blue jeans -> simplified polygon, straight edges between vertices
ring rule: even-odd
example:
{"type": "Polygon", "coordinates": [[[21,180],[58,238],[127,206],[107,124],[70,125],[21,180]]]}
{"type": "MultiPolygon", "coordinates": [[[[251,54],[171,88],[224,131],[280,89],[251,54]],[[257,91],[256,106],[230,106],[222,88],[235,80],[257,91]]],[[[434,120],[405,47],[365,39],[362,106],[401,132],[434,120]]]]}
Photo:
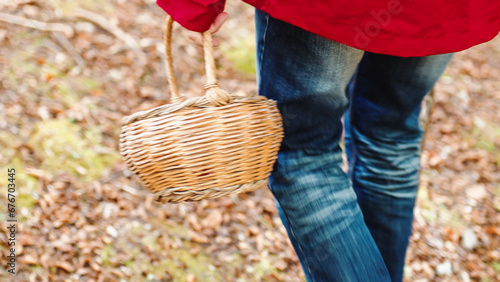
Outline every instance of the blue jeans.
{"type": "Polygon", "coordinates": [[[277,101],[283,119],[285,136],[268,185],[275,197],[280,216],[301,263],[308,281],[402,281],[405,254],[410,234],[418,182],[421,130],[417,124],[421,102],[445,69],[452,54],[413,58],[403,58],[364,52],[324,38],[273,18],[261,11],[256,10],[258,82],[260,94],[277,101]],[[342,121],[344,115],[345,143],[350,167],[348,175],[342,171],[342,150],[339,145],[344,127],[342,121]]]}

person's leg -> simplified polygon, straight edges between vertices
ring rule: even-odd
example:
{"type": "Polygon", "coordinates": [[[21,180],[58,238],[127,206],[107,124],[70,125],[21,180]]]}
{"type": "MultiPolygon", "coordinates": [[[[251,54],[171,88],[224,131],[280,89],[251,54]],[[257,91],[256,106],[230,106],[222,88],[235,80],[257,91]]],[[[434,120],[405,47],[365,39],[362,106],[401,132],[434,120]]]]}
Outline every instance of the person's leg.
{"type": "Polygon", "coordinates": [[[348,105],[348,98],[345,91],[348,82],[362,56],[362,51],[331,41],[275,19],[263,12],[256,10],[258,78],[259,93],[278,102],[278,107],[283,117],[285,136],[273,171],[270,178],[270,188],[279,204],[280,215],[305,272],[308,281],[390,281],[389,275],[376,245],[365,224],[348,177],[341,169],[342,157],[338,143],[342,133],[341,118],[348,105]]]}
{"type": "Polygon", "coordinates": [[[404,262],[413,220],[413,210],[417,193],[420,156],[420,144],[422,133],[418,121],[422,99],[431,89],[444,70],[450,59],[452,54],[423,57],[405,58],[375,54],[366,52],[349,87],[351,98],[351,106],[345,117],[346,136],[345,140],[349,163],[351,180],[367,225],[384,259],[393,281],[402,281],[404,262]]]}

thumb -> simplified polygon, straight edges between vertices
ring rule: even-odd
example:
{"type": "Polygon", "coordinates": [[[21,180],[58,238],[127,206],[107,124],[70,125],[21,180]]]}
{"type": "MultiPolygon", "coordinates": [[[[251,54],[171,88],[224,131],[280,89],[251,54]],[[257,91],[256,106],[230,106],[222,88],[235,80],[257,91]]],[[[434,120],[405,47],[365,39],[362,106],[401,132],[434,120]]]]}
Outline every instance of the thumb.
{"type": "Polygon", "coordinates": [[[222,12],[217,15],[209,30],[212,33],[214,33],[218,31],[223,24],[227,19],[228,18],[228,14],[226,12],[222,12]]]}

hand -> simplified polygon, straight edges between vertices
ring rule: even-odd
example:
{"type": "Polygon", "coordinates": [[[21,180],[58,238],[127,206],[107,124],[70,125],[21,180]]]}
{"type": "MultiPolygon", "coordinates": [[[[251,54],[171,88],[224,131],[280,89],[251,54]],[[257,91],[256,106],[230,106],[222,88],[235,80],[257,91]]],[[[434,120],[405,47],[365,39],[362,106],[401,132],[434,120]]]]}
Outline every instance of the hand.
{"type": "MultiPolygon", "coordinates": [[[[217,32],[228,17],[228,13],[223,12],[219,14],[218,14],[209,29],[209,30],[212,34],[217,32]]],[[[203,47],[203,38],[202,33],[186,30],[185,32],[187,37],[198,45],[203,47]]],[[[213,46],[219,46],[220,42],[217,38],[213,38],[213,46]]]]}

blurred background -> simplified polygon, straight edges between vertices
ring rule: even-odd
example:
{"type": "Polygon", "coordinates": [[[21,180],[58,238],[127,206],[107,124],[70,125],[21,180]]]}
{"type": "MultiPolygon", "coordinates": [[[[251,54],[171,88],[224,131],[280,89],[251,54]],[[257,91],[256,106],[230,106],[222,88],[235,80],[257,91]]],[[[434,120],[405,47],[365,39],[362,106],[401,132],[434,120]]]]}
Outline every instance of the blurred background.
{"type": "MultiPolygon", "coordinates": [[[[304,281],[302,270],[276,211],[271,193],[266,188],[243,195],[176,205],[159,205],[126,167],[117,151],[121,117],[158,106],[170,100],[164,71],[163,34],[165,14],[152,0],[12,0],[0,2],[0,188],[0,249],[1,281],[304,281]],[[16,241],[16,276],[9,274],[6,267],[8,250],[7,199],[8,168],[16,168],[16,215],[18,222],[16,241]]],[[[500,36],[492,41],[457,54],[435,88],[434,108],[426,110],[431,116],[422,159],[421,184],[405,274],[406,281],[500,281],[500,36]]],[[[226,9],[230,17],[218,34],[222,44],[215,50],[221,87],[231,92],[256,94],[255,75],[253,8],[239,1],[231,0],[226,9]]],[[[175,68],[181,91],[189,96],[202,95],[203,63],[200,48],[189,42],[176,27],[173,40],[175,68]]]]}

